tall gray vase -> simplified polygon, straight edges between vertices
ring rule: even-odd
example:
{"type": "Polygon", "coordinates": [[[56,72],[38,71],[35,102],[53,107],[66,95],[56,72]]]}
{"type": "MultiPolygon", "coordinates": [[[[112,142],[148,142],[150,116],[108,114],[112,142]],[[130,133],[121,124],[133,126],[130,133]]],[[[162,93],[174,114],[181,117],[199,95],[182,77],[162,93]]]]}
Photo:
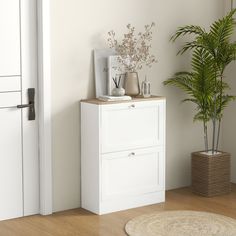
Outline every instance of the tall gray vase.
{"type": "Polygon", "coordinates": [[[131,96],[136,96],[140,94],[140,88],[139,84],[138,73],[136,72],[126,72],[125,75],[125,94],[131,96]]]}

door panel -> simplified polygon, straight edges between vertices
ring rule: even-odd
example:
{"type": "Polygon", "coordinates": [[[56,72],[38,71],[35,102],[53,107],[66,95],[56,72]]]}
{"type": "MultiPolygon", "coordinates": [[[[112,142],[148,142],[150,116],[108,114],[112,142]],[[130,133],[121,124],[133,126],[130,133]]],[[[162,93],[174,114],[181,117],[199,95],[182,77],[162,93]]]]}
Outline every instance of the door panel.
{"type": "Polygon", "coordinates": [[[19,76],[15,76],[1,77],[0,75],[0,92],[5,92],[20,91],[21,89],[21,77],[19,76]]]}
{"type": "Polygon", "coordinates": [[[0,108],[9,107],[17,107],[15,106],[21,103],[21,92],[10,92],[8,93],[0,93],[0,108]]]}
{"type": "Polygon", "coordinates": [[[19,0],[0,0],[0,30],[1,34],[0,41],[0,76],[15,75],[20,75],[20,15],[19,0]]]}
{"type": "Polygon", "coordinates": [[[0,158],[2,158],[0,164],[0,184],[1,194],[4,193],[0,198],[0,220],[35,214],[39,214],[39,168],[38,131],[37,76],[37,5],[37,0],[0,0],[0,64],[0,117],[1,121],[0,128],[0,158]],[[35,98],[36,120],[30,121],[28,119],[29,108],[17,109],[15,105],[22,104],[29,104],[27,88],[35,88],[36,93],[35,98]]]}
{"type": "Polygon", "coordinates": [[[160,191],[164,189],[163,169],[164,165],[163,148],[151,148],[149,149],[134,150],[131,152],[124,152],[107,154],[103,155],[102,160],[102,194],[103,192],[102,200],[107,200],[117,198],[143,194],[148,193],[160,191]]]}
{"type": "Polygon", "coordinates": [[[0,126],[0,190],[0,220],[5,219],[13,218],[17,217],[22,216],[23,212],[23,206],[22,183],[22,144],[21,140],[22,136],[21,129],[21,111],[14,108],[7,109],[0,109],[0,115],[1,119],[0,126]]]}

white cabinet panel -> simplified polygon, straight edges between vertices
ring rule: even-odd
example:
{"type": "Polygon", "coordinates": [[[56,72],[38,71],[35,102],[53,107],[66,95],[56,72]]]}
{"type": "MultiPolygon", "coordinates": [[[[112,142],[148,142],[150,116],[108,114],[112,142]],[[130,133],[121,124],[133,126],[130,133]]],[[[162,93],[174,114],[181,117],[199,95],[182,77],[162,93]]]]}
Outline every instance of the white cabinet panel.
{"type": "Polygon", "coordinates": [[[137,195],[150,193],[159,191],[164,190],[163,167],[164,169],[163,148],[151,148],[149,149],[139,150],[135,150],[131,152],[125,152],[108,154],[102,156],[102,201],[111,199],[137,195]]]}
{"type": "Polygon", "coordinates": [[[0,66],[1,64],[0,71],[0,76],[16,75],[20,75],[20,25],[19,14],[20,10],[19,8],[20,0],[0,0],[0,30],[1,34],[0,41],[0,66]]]}
{"type": "Polygon", "coordinates": [[[163,101],[152,103],[154,102],[142,102],[126,104],[119,104],[103,106],[102,108],[101,121],[101,135],[102,139],[101,143],[102,149],[102,153],[107,153],[122,150],[128,150],[136,148],[149,147],[161,145],[163,144],[163,137],[162,139],[164,125],[163,122],[163,117],[160,115],[163,114],[163,101]]]}
{"type": "Polygon", "coordinates": [[[22,180],[22,153],[21,130],[21,111],[19,110],[8,108],[10,109],[0,109],[0,115],[1,119],[0,126],[0,131],[5,135],[0,135],[0,186],[2,186],[0,197],[0,220],[19,217],[23,215],[22,180]]]}

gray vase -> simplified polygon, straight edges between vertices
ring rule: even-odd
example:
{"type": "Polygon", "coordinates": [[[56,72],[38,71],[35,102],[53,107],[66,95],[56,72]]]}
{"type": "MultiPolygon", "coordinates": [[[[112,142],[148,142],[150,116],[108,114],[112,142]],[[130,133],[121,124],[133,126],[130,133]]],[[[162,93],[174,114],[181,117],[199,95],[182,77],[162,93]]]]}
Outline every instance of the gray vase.
{"type": "Polygon", "coordinates": [[[125,75],[125,94],[131,96],[136,96],[140,94],[140,88],[139,84],[138,73],[136,72],[126,72],[125,75]]]}

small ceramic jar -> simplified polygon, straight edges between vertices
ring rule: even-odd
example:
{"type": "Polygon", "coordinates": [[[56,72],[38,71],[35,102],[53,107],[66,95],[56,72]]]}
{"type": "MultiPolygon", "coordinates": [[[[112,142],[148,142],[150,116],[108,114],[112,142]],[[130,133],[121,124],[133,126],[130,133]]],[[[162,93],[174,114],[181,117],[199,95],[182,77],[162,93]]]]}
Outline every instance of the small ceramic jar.
{"type": "Polygon", "coordinates": [[[113,96],[124,96],[125,94],[125,89],[121,87],[115,88],[117,87],[113,88],[112,93],[113,96]]]}

